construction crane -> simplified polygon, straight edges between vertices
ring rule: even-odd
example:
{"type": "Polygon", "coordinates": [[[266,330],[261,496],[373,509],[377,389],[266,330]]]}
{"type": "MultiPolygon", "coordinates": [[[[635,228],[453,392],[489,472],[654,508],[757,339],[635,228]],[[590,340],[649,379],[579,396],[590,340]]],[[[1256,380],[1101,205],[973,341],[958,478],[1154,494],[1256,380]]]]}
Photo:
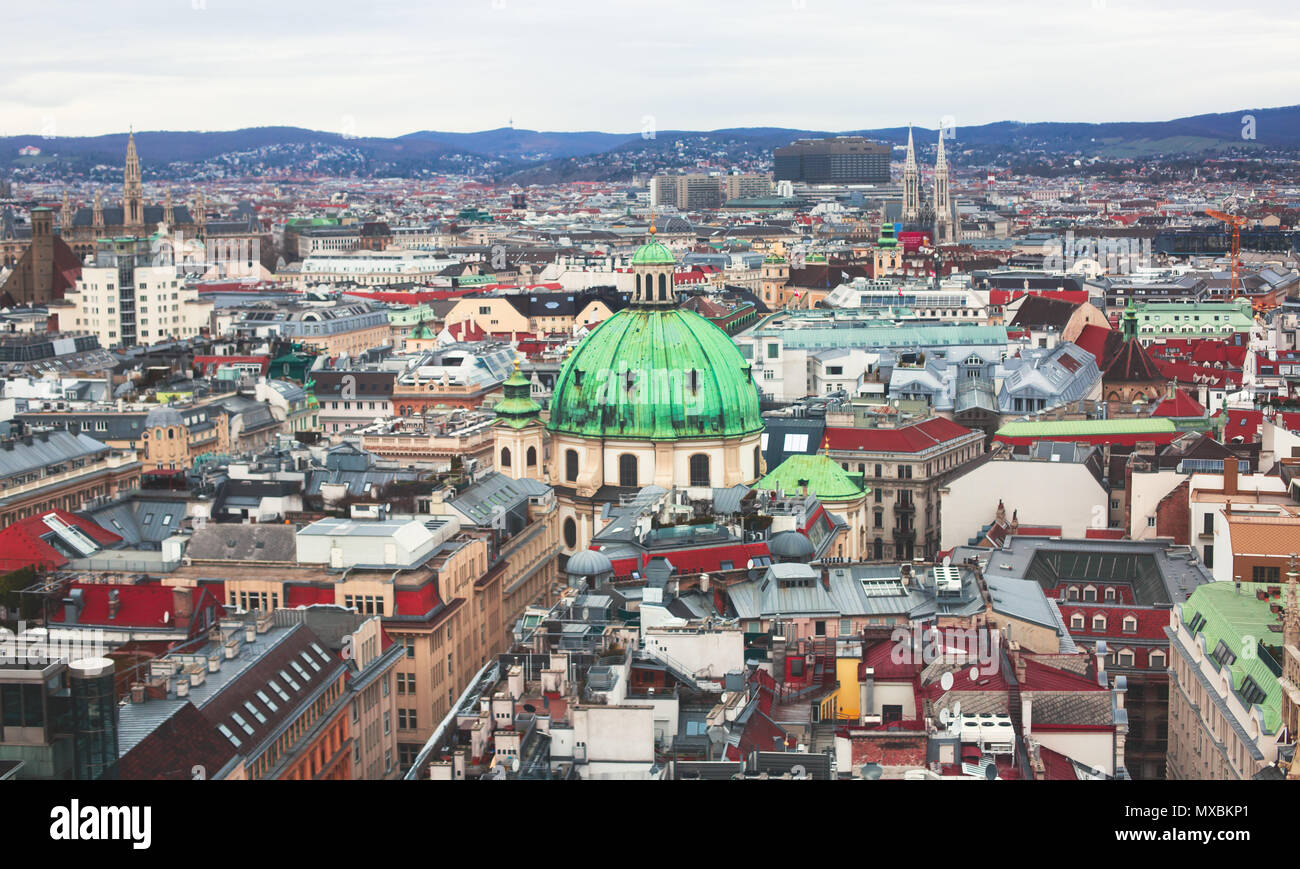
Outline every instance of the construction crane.
{"type": "Polygon", "coordinates": [[[1234,301],[1238,298],[1240,290],[1239,276],[1240,266],[1240,230],[1247,222],[1246,218],[1211,209],[1206,209],[1205,213],[1209,216],[1226,223],[1231,227],[1231,293],[1234,301]]]}

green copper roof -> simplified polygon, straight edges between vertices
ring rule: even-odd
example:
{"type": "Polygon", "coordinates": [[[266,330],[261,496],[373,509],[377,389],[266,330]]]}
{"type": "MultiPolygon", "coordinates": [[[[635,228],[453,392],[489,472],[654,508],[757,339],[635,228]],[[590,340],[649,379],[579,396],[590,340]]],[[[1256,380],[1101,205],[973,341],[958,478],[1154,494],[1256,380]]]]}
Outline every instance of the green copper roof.
{"type": "Polygon", "coordinates": [[[1061,437],[1168,433],[1178,430],[1171,419],[1164,418],[1058,421],[1021,421],[1008,423],[996,431],[995,437],[1061,437]]]}
{"type": "Polygon", "coordinates": [[[420,340],[427,340],[436,338],[434,332],[422,321],[409,335],[410,338],[420,340]]]}
{"type": "Polygon", "coordinates": [[[801,491],[805,481],[810,492],[816,494],[820,500],[828,502],[856,500],[871,490],[863,485],[861,475],[848,473],[836,462],[822,454],[807,455],[797,454],[790,456],[776,468],[755,484],[755,489],[782,490],[788,493],[801,491]]]}
{"type": "Polygon", "coordinates": [[[626,308],[601,322],[565,361],[554,390],[548,427],[553,431],[591,437],[670,440],[682,438],[733,437],[762,431],[758,395],[751,376],[751,367],[726,332],[691,310],[626,308]]]}
{"type": "Polygon", "coordinates": [[[667,247],[652,238],[652,240],[638,249],[632,259],[632,265],[652,265],[675,264],[676,260],[667,247]]]}
{"type": "MultiPolygon", "coordinates": [[[[1280,722],[1281,690],[1277,679],[1259,652],[1257,645],[1281,647],[1282,634],[1272,630],[1271,626],[1281,624],[1279,617],[1269,610],[1273,600],[1258,600],[1255,594],[1255,587],[1263,588],[1263,584],[1243,583],[1244,589],[1238,593],[1233,582],[1213,582],[1196,588],[1182,608],[1181,614],[1185,627],[1204,618],[1197,631],[1205,639],[1205,652],[1222,673],[1223,667],[1217,664],[1214,653],[1220,642],[1236,657],[1227,667],[1233,691],[1240,694],[1248,677],[1266,695],[1260,705],[1265,729],[1270,733],[1276,732],[1280,722]]],[[[1271,656],[1280,656],[1280,651],[1274,651],[1271,656]]]]}
{"type": "Polygon", "coordinates": [[[515,428],[522,428],[538,417],[542,406],[531,397],[531,381],[517,369],[503,383],[503,399],[495,404],[494,411],[502,423],[515,428]]]}

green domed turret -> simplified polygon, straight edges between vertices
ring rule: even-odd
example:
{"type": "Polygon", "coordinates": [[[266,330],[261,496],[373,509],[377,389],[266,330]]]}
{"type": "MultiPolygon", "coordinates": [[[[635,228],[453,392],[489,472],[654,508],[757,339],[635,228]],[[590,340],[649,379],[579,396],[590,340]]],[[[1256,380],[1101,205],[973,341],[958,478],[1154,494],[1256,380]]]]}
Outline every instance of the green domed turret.
{"type": "Polygon", "coordinates": [[[675,265],[676,261],[670,250],[656,239],[656,227],[652,218],[649,230],[649,238],[647,243],[638,248],[632,259],[632,265],[675,265]]]}
{"type": "Polygon", "coordinates": [[[522,428],[538,418],[541,408],[540,404],[531,397],[531,381],[519,370],[517,360],[515,370],[503,383],[503,399],[496,404],[493,409],[501,423],[516,428],[522,428]]]}

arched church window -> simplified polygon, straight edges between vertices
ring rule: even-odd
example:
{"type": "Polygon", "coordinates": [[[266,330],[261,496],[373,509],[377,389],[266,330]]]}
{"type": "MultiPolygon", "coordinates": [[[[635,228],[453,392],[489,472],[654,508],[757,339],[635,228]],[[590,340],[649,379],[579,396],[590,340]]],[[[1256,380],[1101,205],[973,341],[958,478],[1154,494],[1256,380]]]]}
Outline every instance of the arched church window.
{"type": "Polygon", "coordinates": [[[501,453],[500,463],[501,467],[506,468],[511,466],[511,454],[509,449],[503,446],[501,453]]]}
{"type": "Polygon", "coordinates": [[[623,454],[619,456],[619,485],[626,487],[634,487],[638,485],[638,464],[637,457],[632,454],[623,454]]]}
{"type": "Polygon", "coordinates": [[[575,548],[577,543],[577,529],[575,520],[571,517],[565,520],[563,526],[563,532],[565,544],[570,549],[575,548]]]}
{"type": "Polygon", "coordinates": [[[535,447],[530,446],[527,451],[526,456],[526,464],[531,467],[537,465],[537,452],[535,447]]]}
{"type": "Polygon", "coordinates": [[[579,458],[576,450],[570,449],[566,451],[566,471],[565,476],[568,481],[577,481],[579,470],[579,458]]]}
{"type": "Polygon", "coordinates": [[[695,454],[690,457],[689,465],[690,485],[697,487],[706,487],[711,485],[710,458],[707,454],[695,454]]]}

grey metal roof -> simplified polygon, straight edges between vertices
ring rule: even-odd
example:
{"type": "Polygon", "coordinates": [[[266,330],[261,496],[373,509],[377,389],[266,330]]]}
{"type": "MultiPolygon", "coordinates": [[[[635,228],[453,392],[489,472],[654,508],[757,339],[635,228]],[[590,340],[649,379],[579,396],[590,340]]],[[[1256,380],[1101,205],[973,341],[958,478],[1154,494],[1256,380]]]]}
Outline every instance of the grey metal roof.
{"type": "Polygon", "coordinates": [[[994,611],[1021,620],[1053,629],[1059,628],[1058,622],[1039,584],[1032,581],[989,574],[985,574],[985,583],[991,596],[994,611]]]}
{"type": "Polygon", "coordinates": [[[0,450],[0,478],[26,473],[52,465],[104,452],[110,449],[105,444],[83,434],[74,434],[64,431],[55,431],[33,436],[30,443],[23,439],[12,441],[0,450]]]}

